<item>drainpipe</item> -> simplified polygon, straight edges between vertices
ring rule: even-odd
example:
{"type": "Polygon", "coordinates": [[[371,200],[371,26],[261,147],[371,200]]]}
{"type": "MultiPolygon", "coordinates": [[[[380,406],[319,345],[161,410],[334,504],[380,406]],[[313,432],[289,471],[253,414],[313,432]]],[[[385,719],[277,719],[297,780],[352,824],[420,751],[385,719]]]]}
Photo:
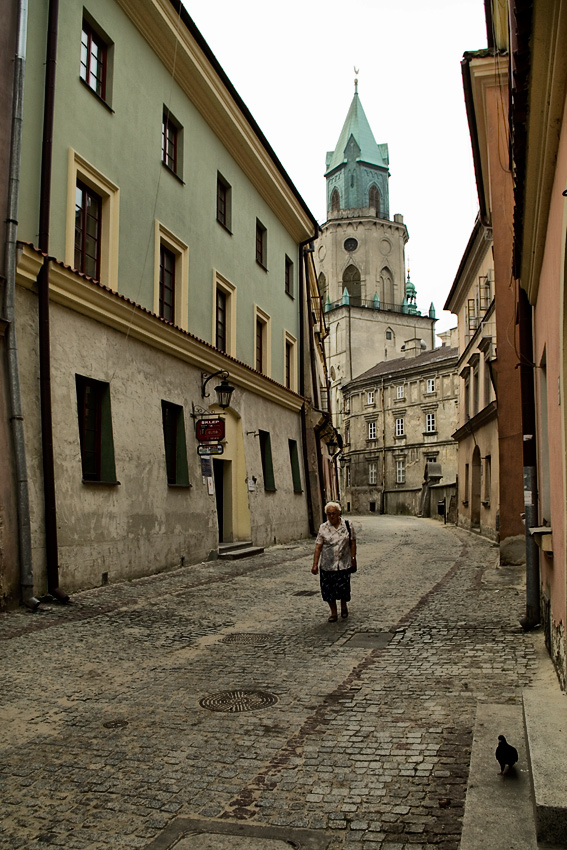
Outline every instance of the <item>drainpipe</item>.
{"type": "Polygon", "coordinates": [[[531,630],[540,623],[540,597],[539,550],[530,529],[538,526],[537,459],[535,405],[533,363],[532,310],[525,291],[519,287],[518,307],[519,317],[520,378],[521,382],[523,449],[524,501],[526,547],[526,612],[519,622],[525,631],[531,630]]]}
{"type": "Polygon", "coordinates": [[[386,474],[385,470],[386,456],[386,428],[385,405],[384,379],[382,376],[381,383],[382,418],[382,487],[381,498],[380,513],[385,514],[385,492],[386,474]]]}
{"type": "Polygon", "coordinates": [[[51,393],[50,336],[49,309],[49,238],[54,110],[59,0],[49,0],[45,87],[40,198],[39,247],[45,257],[38,278],[39,353],[40,357],[40,391],[44,500],[44,519],[48,591],[58,602],[69,603],[69,596],[59,588],[59,579],[56,506],[51,393]]]}
{"type": "MultiPolygon", "coordinates": [[[[315,233],[314,237],[299,244],[299,309],[300,343],[299,349],[300,359],[300,395],[305,397],[305,351],[305,307],[307,303],[309,320],[310,336],[309,345],[311,365],[313,369],[312,336],[312,326],[309,300],[307,258],[304,250],[308,244],[319,235],[315,233]]],[[[316,532],[313,510],[307,441],[306,403],[304,402],[301,409],[302,451],[307,502],[309,533],[314,536],[316,532]]],[[[313,392],[316,389],[314,383],[313,392]]]]}
{"type": "Polygon", "coordinates": [[[20,573],[20,591],[22,603],[34,611],[40,602],[34,595],[34,590],[28,482],[16,330],[15,323],[15,287],[17,260],[17,223],[21,159],[21,146],[26,42],[27,34],[27,0],[20,0],[18,12],[17,50],[14,61],[14,77],[9,181],[6,229],[4,315],[8,326],[5,332],[12,435],[15,463],[20,573]]]}

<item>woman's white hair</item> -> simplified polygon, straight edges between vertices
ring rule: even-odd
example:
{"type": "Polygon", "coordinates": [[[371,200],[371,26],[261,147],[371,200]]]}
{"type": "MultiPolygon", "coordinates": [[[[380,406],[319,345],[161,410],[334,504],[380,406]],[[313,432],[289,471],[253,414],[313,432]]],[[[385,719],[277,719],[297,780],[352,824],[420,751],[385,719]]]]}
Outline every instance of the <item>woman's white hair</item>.
{"type": "Polygon", "coordinates": [[[324,509],[326,515],[329,508],[333,508],[337,509],[340,513],[342,513],[342,509],[341,504],[335,501],[331,501],[326,504],[324,509]]]}

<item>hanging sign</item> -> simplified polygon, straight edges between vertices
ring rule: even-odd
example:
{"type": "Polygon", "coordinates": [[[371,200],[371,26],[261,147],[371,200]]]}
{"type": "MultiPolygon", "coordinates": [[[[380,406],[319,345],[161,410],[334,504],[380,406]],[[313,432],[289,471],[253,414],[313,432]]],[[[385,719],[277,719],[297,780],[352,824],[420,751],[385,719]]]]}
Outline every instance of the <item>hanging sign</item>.
{"type": "Polygon", "coordinates": [[[201,456],[222,455],[224,451],[224,447],[220,444],[212,444],[208,445],[198,445],[198,454],[201,456]]]}
{"type": "Polygon", "coordinates": [[[196,437],[199,442],[216,441],[223,440],[225,435],[225,423],[223,419],[217,418],[209,418],[207,419],[199,419],[196,423],[196,437]]]}

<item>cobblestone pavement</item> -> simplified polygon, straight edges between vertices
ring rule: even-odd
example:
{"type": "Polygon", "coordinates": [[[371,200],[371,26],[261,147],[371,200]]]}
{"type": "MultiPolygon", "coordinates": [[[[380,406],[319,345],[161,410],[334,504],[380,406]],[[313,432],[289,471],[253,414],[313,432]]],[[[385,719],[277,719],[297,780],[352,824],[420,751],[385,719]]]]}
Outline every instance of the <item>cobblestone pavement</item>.
{"type": "Polygon", "coordinates": [[[354,579],[350,618],[331,624],[310,569],[314,541],[301,541],[242,561],[201,563],[159,576],[77,594],[70,606],[48,606],[35,613],[22,610],[0,614],[2,734],[0,740],[0,848],[64,847],[68,850],[147,847],[177,816],[321,831],[332,850],[456,850],[459,840],[477,703],[517,703],[536,666],[533,641],[517,624],[524,605],[521,568],[497,568],[497,549],[488,541],[434,520],[377,516],[352,519],[359,536],[359,570],[354,579]],[[200,705],[202,698],[212,698],[213,706],[234,710],[214,711],[200,705]]]}

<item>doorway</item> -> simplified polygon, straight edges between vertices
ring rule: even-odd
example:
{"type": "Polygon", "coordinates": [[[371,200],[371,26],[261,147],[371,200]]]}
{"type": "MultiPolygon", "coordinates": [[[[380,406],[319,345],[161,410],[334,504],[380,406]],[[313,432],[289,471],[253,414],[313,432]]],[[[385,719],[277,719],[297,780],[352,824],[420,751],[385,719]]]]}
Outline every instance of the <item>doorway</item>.
{"type": "Polygon", "coordinates": [[[219,543],[224,542],[224,461],[213,458],[213,469],[215,494],[217,514],[219,543]]]}

